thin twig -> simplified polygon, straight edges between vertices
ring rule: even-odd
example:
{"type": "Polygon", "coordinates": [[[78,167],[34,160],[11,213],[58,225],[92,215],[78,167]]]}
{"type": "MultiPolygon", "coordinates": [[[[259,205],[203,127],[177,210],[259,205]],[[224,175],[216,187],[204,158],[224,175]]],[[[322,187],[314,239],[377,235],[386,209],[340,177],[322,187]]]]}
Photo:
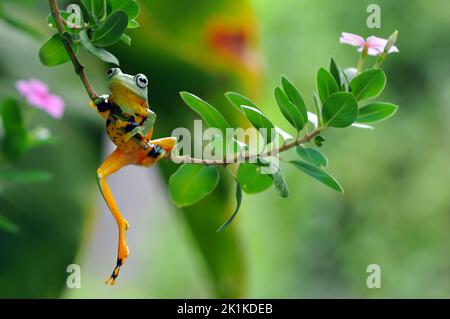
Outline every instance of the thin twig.
{"type": "Polygon", "coordinates": [[[269,157],[277,155],[277,154],[288,150],[292,148],[303,144],[309,142],[316,136],[320,134],[322,130],[321,128],[316,128],[310,135],[306,134],[303,138],[299,138],[276,149],[271,150],[258,154],[252,154],[248,153],[243,156],[235,155],[232,159],[226,160],[228,159],[215,160],[194,158],[187,155],[183,156],[171,155],[166,158],[167,159],[177,163],[201,164],[204,165],[226,165],[238,163],[243,162],[247,162],[252,159],[269,157]]]}
{"type": "Polygon", "coordinates": [[[64,46],[74,66],[76,74],[79,76],[91,100],[97,100],[98,96],[91,84],[84,70],[84,66],[80,62],[77,57],[72,47],[71,42],[67,37],[68,35],[64,28],[64,24],[60,14],[60,10],[56,0],[49,0],[52,15],[55,21],[57,29],[61,37],[64,46]]]}
{"type": "MultiPolygon", "coordinates": [[[[208,165],[225,165],[241,162],[248,162],[250,159],[270,157],[310,141],[322,131],[320,127],[314,130],[311,134],[306,134],[303,138],[299,138],[276,149],[271,150],[258,154],[252,154],[248,153],[243,156],[236,155],[230,160],[223,159],[219,160],[215,160],[194,158],[190,156],[180,156],[168,154],[164,159],[179,163],[186,163],[208,165]]],[[[98,100],[98,95],[92,86],[86,74],[84,66],[81,64],[72,47],[70,36],[64,29],[64,23],[61,17],[59,7],[56,0],[49,0],[52,16],[54,17],[57,29],[66,50],[75,69],[75,73],[78,75],[84,86],[87,93],[92,101],[98,100]]],[[[135,136],[133,139],[141,148],[146,149],[151,147],[149,144],[135,136]]]]}

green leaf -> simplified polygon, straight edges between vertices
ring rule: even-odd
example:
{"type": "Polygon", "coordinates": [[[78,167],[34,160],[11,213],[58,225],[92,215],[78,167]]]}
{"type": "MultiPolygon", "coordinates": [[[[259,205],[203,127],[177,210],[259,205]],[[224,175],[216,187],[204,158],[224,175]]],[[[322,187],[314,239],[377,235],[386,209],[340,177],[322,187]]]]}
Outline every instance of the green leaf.
{"type": "Polygon", "coordinates": [[[222,133],[225,138],[226,135],[226,129],[230,126],[226,120],[218,110],[208,103],[200,98],[188,92],[180,92],[180,96],[187,105],[198,114],[199,114],[209,127],[219,129],[222,133]]]}
{"type": "Polygon", "coordinates": [[[131,44],[131,37],[125,34],[122,34],[121,38],[120,39],[121,41],[130,46],[131,44]]]}
{"type": "Polygon", "coordinates": [[[93,34],[92,39],[92,43],[97,46],[102,47],[110,46],[120,40],[121,36],[123,35],[127,28],[128,24],[128,18],[127,14],[123,11],[116,11],[109,16],[104,22],[93,34]]]}
{"type": "Polygon", "coordinates": [[[261,169],[258,165],[249,163],[241,163],[239,167],[237,174],[237,178],[244,191],[247,193],[258,193],[263,191],[267,189],[272,185],[273,181],[270,176],[271,175],[265,174],[261,174],[260,169],[261,169]]]}
{"type": "Polygon", "coordinates": [[[138,21],[133,19],[134,20],[129,20],[127,28],[130,29],[134,29],[139,27],[140,25],[138,21]]]}
{"type": "Polygon", "coordinates": [[[129,19],[132,20],[136,18],[139,14],[140,12],[140,8],[138,3],[134,0],[108,0],[111,6],[112,12],[114,12],[120,10],[124,11],[128,16],[129,19]]]}
{"type": "Polygon", "coordinates": [[[217,232],[221,232],[222,231],[228,226],[229,226],[236,216],[240,208],[242,200],[242,190],[240,185],[239,182],[236,185],[236,207],[234,212],[230,217],[217,231],[217,232]]]}
{"type": "Polygon", "coordinates": [[[183,164],[178,169],[169,179],[169,189],[171,198],[178,208],[192,205],[196,203],[212,192],[216,187],[219,181],[219,174],[218,169],[214,166],[208,166],[188,164],[183,164]]]}
{"type": "Polygon", "coordinates": [[[307,110],[305,102],[300,93],[296,88],[287,78],[283,76],[282,79],[282,87],[287,96],[292,103],[298,108],[302,115],[304,119],[307,119],[307,110]]]}
{"type": "Polygon", "coordinates": [[[323,183],[338,192],[339,192],[343,193],[343,189],[341,185],[330,175],[321,169],[314,165],[301,161],[296,160],[298,161],[290,161],[290,163],[294,165],[294,166],[308,175],[323,183]]]}
{"type": "Polygon", "coordinates": [[[13,223],[3,215],[0,215],[0,230],[10,233],[14,234],[18,233],[19,229],[18,226],[13,223]]]}
{"type": "MultiPolygon", "coordinates": [[[[70,58],[65,48],[61,38],[59,34],[55,34],[47,41],[42,46],[39,51],[39,57],[42,64],[46,66],[56,66],[68,62],[70,58]]],[[[72,46],[76,54],[78,48],[77,44],[72,46]]]]}
{"type": "Polygon", "coordinates": [[[320,126],[323,124],[322,107],[322,105],[318,96],[316,92],[313,92],[313,97],[314,105],[316,113],[315,115],[317,116],[317,125],[320,126]]]}
{"type": "Polygon", "coordinates": [[[324,68],[320,68],[317,74],[317,87],[320,99],[322,103],[326,103],[325,102],[328,98],[328,97],[334,93],[339,92],[339,88],[337,83],[331,73],[324,68]]]}
{"type": "Polygon", "coordinates": [[[86,30],[82,30],[80,33],[80,39],[83,46],[89,52],[105,62],[117,65],[119,65],[119,62],[115,56],[109,52],[101,48],[99,48],[92,44],[89,39],[86,30]]]}
{"type": "MultiPolygon", "coordinates": [[[[280,168],[276,167],[276,171],[275,173],[270,175],[274,182],[274,185],[278,192],[281,197],[285,198],[289,197],[290,193],[288,187],[282,174],[280,168]]],[[[273,165],[271,166],[275,168],[273,165]]]]}
{"type": "Polygon", "coordinates": [[[5,157],[11,160],[15,160],[25,153],[28,148],[28,136],[24,125],[20,106],[16,100],[12,98],[6,98],[1,102],[0,113],[3,124],[4,136],[2,143],[2,152],[5,157]]]}
{"type": "Polygon", "coordinates": [[[330,63],[330,72],[335,80],[339,88],[343,87],[342,86],[340,75],[340,70],[335,61],[332,57],[330,63]]]}
{"type": "Polygon", "coordinates": [[[309,148],[301,146],[298,146],[296,149],[298,155],[303,159],[308,162],[313,164],[318,167],[326,167],[328,164],[328,159],[319,151],[313,148],[309,148]]]}
{"type": "Polygon", "coordinates": [[[325,126],[334,127],[340,128],[350,126],[356,119],[358,115],[358,106],[356,101],[353,95],[348,93],[339,92],[341,93],[335,93],[328,98],[325,103],[322,110],[323,122],[325,126]]]}
{"type": "Polygon", "coordinates": [[[107,4],[106,0],[81,0],[81,1],[85,8],[89,11],[90,15],[94,17],[96,21],[97,22],[105,17],[107,12],[107,4]]]}
{"type": "Polygon", "coordinates": [[[288,97],[285,93],[281,88],[277,87],[274,92],[274,96],[281,111],[285,118],[289,121],[291,125],[295,127],[297,131],[301,131],[307,122],[307,117],[306,112],[304,113],[294,104],[290,101],[288,97]]]}
{"type": "Polygon", "coordinates": [[[359,114],[357,120],[358,123],[370,123],[379,122],[384,120],[392,116],[396,113],[399,106],[389,103],[378,102],[380,103],[372,103],[365,106],[359,109],[359,114]]]}
{"type": "Polygon", "coordinates": [[[386,84],[386,76],[383,70],[379,69],[371,69],[363,72],[356,76],[350,83],[350,87],[357,101],[360,101],[369,99],[374,98],[381,94],[386,84]]]}
{"type": "Polygon", "coordinates": [[[48,172],[40,170],[36,170],[14,169],[2,169],[0,172],[0,181],[5,182],[11,183],[30,184],[44,183],[49,181],[52,179],[52,175],[48,172]]]}
{"type": "Polygon", "coordinates": [[[258,130],[265,140],[266,143],[270,143],[274,139],[276,135],[274,126],[266,116],[259,110],[251,106],[241,105],[243,111],[245,115],[252,125],[258,130]]]}
{"type": "Polygon", "coordinates": [[[243,110],[241,107],[241,105],[251,106],[252,107],[259,110],[259,109],[253,101],[246,97],[238,93],[234,92],[226,92],[225,95],[229,102],[234,106],[240,111],[242,112],[243,110]]]}
{"type": "MultiPolygon", "coordinates": [[[[48,26],[52,28],[57,29],[56,22],[52,14],[50,13],[47,18],[47,22],[48,26]]],[[[63,21],[67,21],[67,20],[71,14],[70,12],[60,10],[60,14],[63,21]]],[[[66,24],[64,24],[64,30],[68,32],[73,30],[66,24]]]]}
{"type": "Polygon", "coordinates": [[[322,146],[325,141],[325,139],[321,136],[319,135],[314,138],[314,142],[317,147],[322,147],[322,146]]]}

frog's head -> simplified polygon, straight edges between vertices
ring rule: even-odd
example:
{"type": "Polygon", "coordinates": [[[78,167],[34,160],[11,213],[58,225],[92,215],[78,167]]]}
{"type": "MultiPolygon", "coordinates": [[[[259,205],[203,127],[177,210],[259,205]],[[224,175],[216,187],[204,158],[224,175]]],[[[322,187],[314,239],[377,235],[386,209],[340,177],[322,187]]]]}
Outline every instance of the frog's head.
{"type": "Polygon", "coordinates": [[[122,73],[122,71],[118,68],[111,68],[108,72],[109,83],[108,84],[111,95],[112,100],[120,106],[134,106],[132,104],[138,104],[142,106],[147,105],[148,84],[148,80],[146,76],[142,74],[138,74],[134,76],[122,73]]]}

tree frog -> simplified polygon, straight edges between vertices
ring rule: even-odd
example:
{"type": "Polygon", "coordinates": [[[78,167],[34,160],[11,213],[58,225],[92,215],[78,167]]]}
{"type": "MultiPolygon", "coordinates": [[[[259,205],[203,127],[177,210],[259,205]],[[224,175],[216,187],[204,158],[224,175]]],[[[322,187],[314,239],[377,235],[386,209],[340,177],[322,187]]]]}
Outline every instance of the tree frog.
{"type": "Polygon", "coordinates": [[[106,178],[127,165],[137,165],[149,167],[171,152],[177,141],[175,137],[169,137],[152,140],[153,128],[156,118],[156,114],[150,110],[148,100],[148,79],[144,74],[131,75],[125,74],[118,68],[113,68],[108,71],[109,87],[110,94],[101,96],[91,104],[106,121],[106,128],[108,136],[117,147],[115,151],[109,155],[97,171],[97,179],[100,191],[117,223],[119,239],[118,246],[118,253],[116,265],[110,277],[105,283],[114,285],[119,272],[129,255],[129,251],[126,241],[126,231],[129,227],[128,223],[123,217],[106,182],[106,178]]]}

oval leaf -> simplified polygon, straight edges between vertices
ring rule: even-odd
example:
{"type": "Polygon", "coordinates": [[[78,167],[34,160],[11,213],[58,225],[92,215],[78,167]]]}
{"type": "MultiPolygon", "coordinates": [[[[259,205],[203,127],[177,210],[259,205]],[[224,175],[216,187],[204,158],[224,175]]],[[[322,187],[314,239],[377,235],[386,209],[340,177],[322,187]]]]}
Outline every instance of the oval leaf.
{"type": "Polygon", "coordinates": [[[280,169],[278,168],[275,174],[269,175],[270,176],[271,176],[274,182],[274,185],[277,190],[279,195],[284,198],[285,198],[289,197],[290,193],[286,182],[282,174],[280,169]]]}
{"type": "Polygon", "coordinates": [[[265,138],[266,143],[270,143],[274,138],[276,136],[275,131],[274,125],[270,121],[261,111],[251,106],[241,105],[242,110],[243,110],[245,115],[252,125],[259,130],[260,134],[265,138]]]}
{"type": "Polygon", "coordinates": [[[106,0],[81,0],[81,1],[84,6],[89,12],[89,13],[97,19],[100,19],[106,15],[107,5],[106,0]]]}
{"type": "Polygon", "coordinates": [[[215,166],[208,166],[188,164],[183,164],[178,169],[169,179],[169,184],[170,196],[177,207],[183,207],[192,205],[196,203],[212,192],[216,187],[219,181],[219,172],[215,166]]]}
{"type": "Polygon", "coordinates": [[[117,65],[119,65],[119,61],[118,60],[114,55],[107,51],[101,48],[99,48],[92,44],[89,39],[86,31],[82,30],[80,33],[80,39],[83,46],[89,52],[105,62],[110,63],[117,65]]]}
{"type": "Polygon", "coordinates": [[[130,20],[134,19],[138,16],[140,12],[140,8],[138,3],[134,0],[109,0],[110,5],[113,12],[120,10],[124,11],[127,15],[130,20]]]}
{"type": "Polygon", "coordinates": [[[282,87],[285,93],[291,102],[298,108],[301,113],[303,118],[307,120],[307,110],[306,105],[300,93],[296,88],[287,78],[283,76],[282,79],[282,87]]]}
{"type": "Polygon", "coordinates": [[[328,164],[328,159],[319,151],[313,148],[310,148],[299,146],[296,149],[297,153],[302,159],[319,167],[326,167],[328,164]]]}
{"type": "Polygon", "coordinates": [[[381,94],[386,84],[386,76],[383,70],[379,69],[372,69],[363,72],[355,77],[350,83],[350,87],[357,101],[360,101],[369,99],[374,98],[381,94]]]}
{"type": "Polygon", "coordinates": [[[320,68],[317,74],[317,87],[320,99],[322,103],[325,103],[328,97],[334,93],[339,92],[339,88],[337,83],[336,81],[330,72],[323,68],[320,68]]]}
{"type": "MultiPolygon", "coordinates": [[[[42,46],[39,51],[39,57],[42,64],[46,66],[56,66],[68,62],[70,58],[66,50],[59,34],[55,34],[47,41],[42,46]]],[[[78,46],[73,46],[76,53],[78,46]]]]}
{"type": "Polygon", "coordinates": [[[356,101],[353,95],[349,93],[344,93],[335,93],[328,98],[325,103],[322,110],[323,122],[324,126],[336,127],[340,128],[350,126],[356,119],[358,115],[358,106],[356,101]]]}
{"type": "Polygon", "coordinates": [[[259,109],[253,101],[252,101],[248,98],[238,93],[234,92],[226,92],[225,95],[229,102],[234,106],[240,111],[243,111],[241,107],[241,105],[245,105],[250,106],[254,108],[259,109]]]}
{"type": "Polygon", "coordinates": [[[230,217],[217,231],[218,232],[222,231],[228,226],[229,226],[236,216],[240,208],[242,200],[242,191],[241,187],[239,183],[237,183],[236,186],[236,203],[237,201],[236,207],[234,212],[230,217]]]}
{"type": "Polygon", "coordinates": [[[97,46],[102,47],[110,46],[120,40],[121,37],[126,30],[128,25],[128,18],[127,14],[123,11],[116,11],[110,15],[100,27],[93,34],[92,39],[92,43],[97,46]]]}
{"type": "Polygon", "coordinates": [[[181,97],[186,104],[193,110],[198,114],[199,114],[209,127],[219,129],[226,137],[226,129],[230,126],[226,120],[218,110],[208,103],[195,95],[188,92],[180,92],[181,97]]]}
{"type": "Polygon", "coordinates": [[[239,165],[239,168],[237,174],[237,178],[244,191],[247,193],[258,193],[263,191],[267,189],[271,186],[273,182],[269,174],[261,174],[259,165],[254,164],[244,163],[239,165]]]}
{"type": "Polygon", "coordinates": [[[343,193],[343,189],[341,185],[330,175],[316,166],[305,162],[299,161],[290,161],[290,163],[294,165],[297,168],[310,176],[323,183],[338,192],[339,192],[343,193]]]}
{"type": "Polygon", "coordinates": [[[290,101],[288,97],[281,88],[277,87],[274,92],[274,96],[281,111],[285,118],[289,121],[291,125],[295,127],[297,131],[301,131],[305,125],[307,121],[306,115],[301,112],[299,108],[290,101]]]}
{"type": "Polygon", "coordinates": [[[343,87],[342,86],[340,72],[340,70],[335,61],[332,57],[330,63],[330,72],[335,80],[339,88],[343,87]]]}
{"type": "Polygon", "coordinates": [[[358,123],[370,123],[379,122],[384,120],[392,116],[397,112],[398,106],[390,103],[385,103],[379,102],[381,103],[375,103],[369,104],[359,109],[359,114],[357,120],[358,123]]]}

